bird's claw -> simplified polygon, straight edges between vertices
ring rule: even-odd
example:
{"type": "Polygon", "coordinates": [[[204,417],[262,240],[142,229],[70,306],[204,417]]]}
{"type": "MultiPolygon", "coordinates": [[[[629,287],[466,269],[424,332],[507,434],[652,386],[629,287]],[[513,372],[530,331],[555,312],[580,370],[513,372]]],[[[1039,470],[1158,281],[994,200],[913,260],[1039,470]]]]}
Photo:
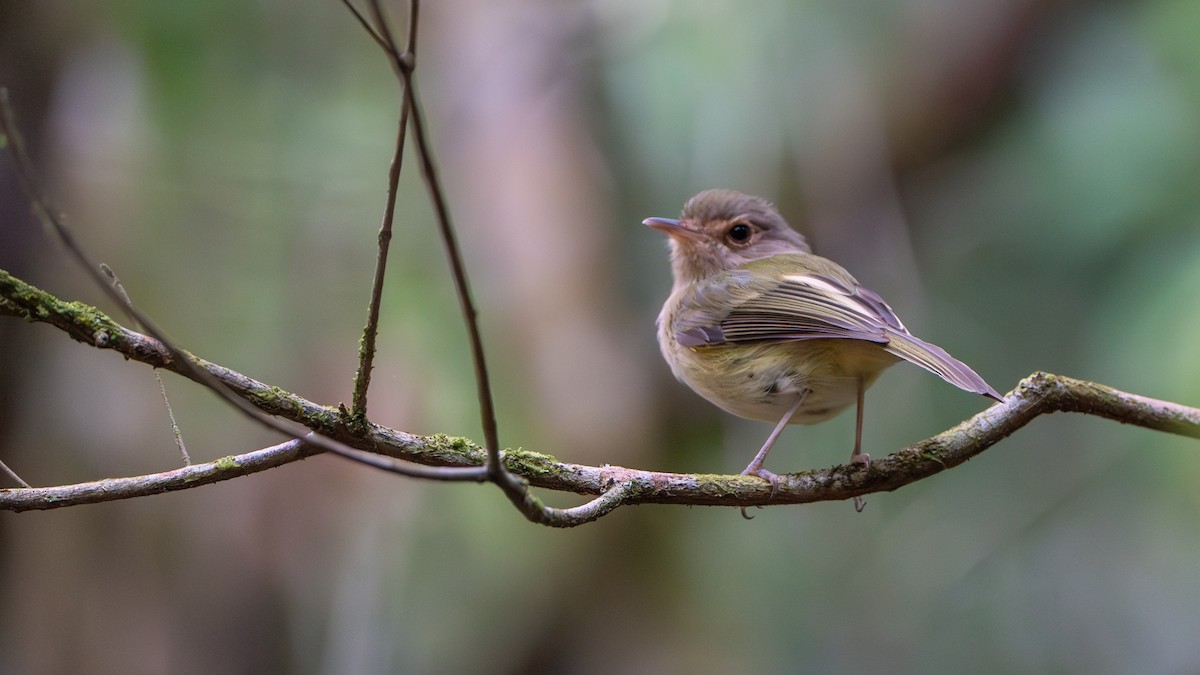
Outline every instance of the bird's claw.
{"type": "MultiPolygon", "coordinates": [[[[771,490],[769,499],[774,499],[778,491],[780,479],[778,475],[770,471],[760,467],[756,468],[747,467],[740,475],[757,477],[767,481],[771,486],[771,490]]],[[[741,516],[747,520],[751,520],[754,518],[746,512],[747,507],[740,507],[741,516]]],[[[760,504],[755,508],[762,508],[760,504]]]]}
{"type": "Polygon", "coordinates": [[[780,478],[775,473],[760,467],[756,469],[747,468],[740,475],[754,476],[762,479],[768,481],[771,486],[770,498],[774,499],[778,491],[780,478]]]}
{"type": "MultiPolygon", "coordinates": [[[[869,454],[856,452],[851,457],[851,464],[861,465],[864,471],[869,471],[871,466],[871,458],[869,454]]],[[[866,499],[860,496],[853,497],[853,504],[856,511],[860,513],[864,510],[866,503],[866,499]]]]}

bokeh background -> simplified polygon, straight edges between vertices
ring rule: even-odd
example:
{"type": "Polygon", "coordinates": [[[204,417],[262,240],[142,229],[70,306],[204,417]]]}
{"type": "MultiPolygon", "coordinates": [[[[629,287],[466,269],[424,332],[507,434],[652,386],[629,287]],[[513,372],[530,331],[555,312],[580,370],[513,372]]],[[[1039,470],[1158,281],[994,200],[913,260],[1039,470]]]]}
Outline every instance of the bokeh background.
{"type": "MultiPolygon", "coordinates": [[[[1039,368],[1196,406],[1200,400],[1200,2],[1182,1],[951,0],[743,2],[449,0],[423,5],[418,84],[481,311],[505,444],[552,453],[567,461],[696,472],[739,471],[770,429],[724,415],[672,380],[657,351],[652,324],[669,285],[664,242],[639,220],[675,214],[691,193],[721,185],[771,197],[817,248],[886,296],[913,331],[965,360],[1003,392],[1039,368]]],[[[492,486],[417,483],[325,456],[225,484],[133,501],[0,517],[0,673],[390,673],[943,672],[1184,673],[1200,671],[1200,444],[1080,415],[1043,418],[967,465],[891,494],[874,495],[861,515],[845,503],[763,509],[748,523],[732,508],[631,507],[572,531],[528,525],[492,486]]],[[[395,125],[398,89],[382,56],[337,1],[48,2],[0,4],[0,72],[48,186],[89,251],[114,267],[135,300],[187,349],[325,404],[348,401],[395,125]]],[[[36,485],[167,470],[181,463],[151,371],[77,344],[48,327],[0,317],[0,459],[36,485]]],[[[480,436],[468,352],[440,246],[411,156],[405,168],[371,411],[373,420],[411,432],[480,436]]],[[[987,403],[904,364],[886,374],[867,396],[866,449],[879,456],[951,426],[987,403]]],[[[6,157],[0,164],[0,267],[63,296],[113,309],[30,218],[6,157]]],[[[277,442],[192,384],[167,376],[167,386],[192,456],[199,462],[277,442]]],[[[842,463],[852,442],[853,415],[786,433],[770,462],[777,472],[842,463]]]]}

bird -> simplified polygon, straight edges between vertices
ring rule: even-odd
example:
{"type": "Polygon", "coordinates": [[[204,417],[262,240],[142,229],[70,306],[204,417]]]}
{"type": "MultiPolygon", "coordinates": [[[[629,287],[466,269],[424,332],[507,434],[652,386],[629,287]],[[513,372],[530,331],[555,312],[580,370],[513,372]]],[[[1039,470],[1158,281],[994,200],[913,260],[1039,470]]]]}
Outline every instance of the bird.
{"type": "MultiPolygon", "coordinates": [[[[738,417],[775,423],[775,428],[741,474],[763,478],[776,494],[780,478],[763,464],[787,424],[812,424],[830,419],[853,404],[858,410],[851,462],[870,466],[870,456],[862,451],[863,395],[885,369],[903,359],[964,390],[1002,402],[1004,398],[972,369],[937,346],[913,336],[881,296],[861,284],[839,264],[814,254],[803,235],[792,228],[769,200],[728,189],[712,189],[698,193],[685,203],[680,218],[647,217],[643,224],[668,235],[673,284],[657,320],[657,337],[663,356],[675,377],[709,402],[738,417]]],[[[856,497],[855,506],[861,511],[863,502],[856,497]]]]}

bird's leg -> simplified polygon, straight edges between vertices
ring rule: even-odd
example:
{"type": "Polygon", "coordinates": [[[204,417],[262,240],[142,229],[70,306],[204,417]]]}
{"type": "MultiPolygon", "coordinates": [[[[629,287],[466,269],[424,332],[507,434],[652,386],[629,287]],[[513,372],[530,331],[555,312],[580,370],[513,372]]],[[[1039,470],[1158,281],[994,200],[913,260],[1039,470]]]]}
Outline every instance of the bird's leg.
{"type": "MultiPolygon", "coordinates": [[[[851,463],[863,464],[865,469],[869,470],[871,461],[870,455],[861,451],[862,432],[864,413],[865,390],[863,376],[858,376],[857,381],[857,399],[855,444],[851,456],[851,463]]],[[[857,495],[853,500],[854,506],[857,512],[861,512],[865,506],[865,499],[857,495]]]]}
{"type": "Polygon", "coordinates": [[[862,452],[861,448],[863,423],[864,419],[864,412],[865,390],[863,376],[858,376],[857,381],[856,433],[855,436],[855,444],[850,459],[851,463],[864,464],[866,468],[870,467],[871,460],[870,455],[862,452]]]}
{"type": "Polygon", "coordinates": [[[752,475],[765,479],[770,483],[772,488],[771,495],[774,496],[778,488],[778,476],[762,467],[767,455],[790,420],[797,411],[811,390],[806,388],[798,393],[795,400],[782,417],[777,425],[761,448],[746,468],[742,471],[740,475],[752,475]]]}

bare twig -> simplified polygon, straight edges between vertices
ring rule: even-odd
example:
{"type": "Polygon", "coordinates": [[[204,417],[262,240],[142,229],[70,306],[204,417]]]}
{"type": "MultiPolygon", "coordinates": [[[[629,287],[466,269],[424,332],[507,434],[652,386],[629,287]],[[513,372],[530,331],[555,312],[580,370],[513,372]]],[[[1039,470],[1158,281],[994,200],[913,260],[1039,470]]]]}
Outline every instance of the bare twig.
{"type": "MultiPolygon", "coordinates": [[[[173,435],[177,448],[180,452],[185,465],[191,465],[191,459],[184,442],[167,393],[165,384],[156,369],[154,375],[156,381],[159,386],[171,427],[173,435]]],[[[120,295],[126,304],[132,306],[132,301],[126,290],[113,270],[106,263],[100,263],[101,271],[109,278],[110,282],[120,295]]]]}
{"type": "Polygon", "coordinates": [[[32,487],[2,461],[0,461],[0,473],[8,476],[24,488],[29,488],[32,487]]]}
{"type": "Polygon", "coordinates": [[[191,465],[192,461],[182,437],[182,432],[174,415],[172,406],[169,399],[164,382],[158,372],[154,370],[154,376],[160,388],[160,393],[163,398],[174,438],[177,448],[180,452],[185,465],[191,465]]]}
{"type": "Polygon", "coordinates": [[[388,49],[388,45],[363,15],[350,0],[342,0],[342,4],[349,10],[360,25],[377,44],[386,51],[388,49]]]}
{"type": "Polygon", "coordinates": [[[450,481],[467,481],[484,482],[489,479],[486,466],[464,466],[430,467],[405,463],[398,459],[363,450],[349,448],[336,453],[342,456],[382,470],[412,477],[415,471],[427,471],[422,477],[433,480],[450,481]]]}
{"type": "MultiPolygon", "coordinates": [[[[378,234],[378,250],[369,306],[368,319],[360,342],[359,361],[354,383],[351,414],[355,424],[360,424],[367,419],[367,398],[373,364],[388,254],[392,236],[398,186],[403,160],[410,109],[410,98],[402,95],[402,100],[394,152],[389,171],[387,194],[382,224],[378,234]]],[[[376,31],[348,0],[343,1],[367,31],[386,52],[398,58],[394,53],[394,43],[390,42],[390,30],[386,31],[387,41],[376,31]]],[[[415,0],[412,6],[406,50],[410,54],[415,49],[417,8],[415,0]]],[[[377,13],[377,21],[382,22],[382,15],[377,13]]]]}
{"type": "MultiPolygon", "coordinates": [[[[405,82],[405,94],[411,108],[411,123],[422,174],[426,184],[449,261],[460,306],[467,327],[475,370],[482,427],[485,441],[488,445],[490,470],[501,471],[497,425],[487,366],[475,308],[467,275],[445,197],[434,162],[410,69],[401,68],[400,72],[405,82]]],[[[373,6],[377,6],[377,0],[372,1],[373,6]]]]}

